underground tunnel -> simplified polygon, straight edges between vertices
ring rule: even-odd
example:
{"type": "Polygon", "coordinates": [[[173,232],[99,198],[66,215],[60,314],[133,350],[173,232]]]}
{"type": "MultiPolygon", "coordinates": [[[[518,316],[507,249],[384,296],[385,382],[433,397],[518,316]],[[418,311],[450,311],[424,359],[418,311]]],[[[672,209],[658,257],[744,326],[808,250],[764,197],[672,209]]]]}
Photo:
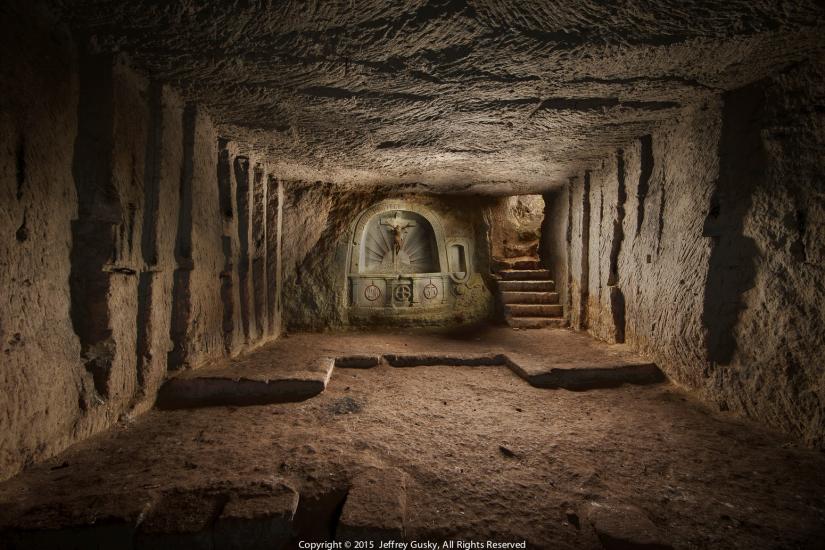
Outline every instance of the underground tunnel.
{"type": "Polygon", "coordinates": [[[825,527],[825,7],[816,0],[696,0],[512,2],[508,0],[288,1],[6,0],[2,13],[0,217],[0,549],[354,549],[583,548],[587,549],[822,548],[825,527]]]}

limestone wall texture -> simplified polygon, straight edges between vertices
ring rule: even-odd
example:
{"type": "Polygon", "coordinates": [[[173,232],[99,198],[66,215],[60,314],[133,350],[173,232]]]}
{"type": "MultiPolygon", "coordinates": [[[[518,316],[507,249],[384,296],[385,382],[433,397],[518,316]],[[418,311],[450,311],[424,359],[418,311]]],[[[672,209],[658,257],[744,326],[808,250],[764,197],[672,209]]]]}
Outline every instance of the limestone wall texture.
{"type": "Polygon", "coordinates": [[[175,247],[176,266],[173,292],[172,329],[173,348],[169,355],[169,367],[182,368],[198,365],[212,357],[223,355],[225,348],[223,325],[223,305],[221,299],[221,276],[225,260],[222,244],[223,226],[219,205],[217,177],[216,133],[208,118],[197,107],[186,105],[183,115],[183,163],[180,184],[180,199],[178,223],[175,247]]]}
{"type": "Polygon", "coordinates": [[[570,244],[572,238],[570,218],[570,202],[571,196],[569,187],[565,187],[553,193],[545,195],[544,199],[545,203],[544,214],[540,231],[539,255],[544,266],[551,270],[551,275],[556,284],[556,290],[559,294],[559,303],[562,304],[568,318],[571,309],[570,276],[571,269],[569,252],[570,244]]]}
{"type": "Polygon", "coordinates": [[[491,247],[493,260],[536,255],[538,251],[541,224],[544,217],[544,201],[540,195],[516,195],[497,199],[490,208],[491,226],[491,247]]]}
{"type": "Polygon", "coordinates": [[[217,166],[219,208],[222,222],[222,231],[221,238],[223,257],[221,274],[222,330],[224,350],[228,355],[235,355],[244,348],[245,338],[241,314],[240,276],[239,272],[240,258],[240,236],[239,232],[237,182],[233,175],[233,159],[238,156],[236,144],[227,140],[219,140],[217,166]]]}
{"type": "Polygon", "coordinates": [[[696,391],[706,401],[793,434],[810,446],[825,447],[825,345],[825,288],[821,283],[825,274],[825,188],[822,177],[825,172],[825,121],[821,110],[825,96],[825,66],[811,63],[793,66],[782,73],[685,109],[678,120],[606,157],[575,177],[565,189],[547,198],[557,222],[545,223],[543,240],[548,248],[563,246],[566,250],[547,256],[559,278],[569,271],[568,313],[572,325],[610,342],[625,342],[655,359],[672,379],[696,391]],[[566,212],[569,222],[557,224],[566,212]]]}
{"type": "Polygon", "coordinates": [[[159,387],[166,373],[167,353],[173,348],[170,333],[173,281],[175,265],[174,245],[179,213],[179,185],[182,163],[182,118],[183,104],[179,96],[167,87],[152,83],[148,88],[149,115],[144,174],[140,240],[140,272],[138,276],[137,319],[136,324],[137,336],[137,382],[136,402],[143,402],[145,407],[159,387]]]}
{"type": "Polygon", "coordinates": [[[217,167],[220,191],[219,204],[220,214],[223,220],[223,278],[221,294],[225,296],[223,317],[224,341],[227,352],[231,354],[250,349],[278,336],[281,331],[281,232],[283,205],[283,185],[267,164],[263,156],[236,143],[220,140],[217,167]]]}
{"type": "Polygon", "coordinates": [[[196,367],[218,357],[232,355],[277,336],[280,325],[279,308],[268,309],[268,300],[278,303],[280,205],[267,201],[270,188],[278,198],[278,182],[273,176],[262,179],[250,203],[257,201],[257,216],[268,221],[255,236],[253,260],[258,262],[258,276],[246,310],[257,312],[257,332],[244,336],[241,315],[238,183],[227,169],[238,156],[239,144],[220,141],[207,112],[195,105],[185,103],[175,90],[142,77],[119,58],[86,50],[82,42],[36,7],[19,1],[6,5],[0,34],[4,51],[17,53],[0,62],[0,80],[5,84],[0,105],[0,281],[0,355],[0,479],[7,478],[32,463],[48,458],[71,444],[151,407],[158,388],[170,369],[196,367]],[[266,264],[269,251],[274,249],[275,263],[266,264]],[[268,226],[276,228],[269,241],[268,226]]]}
{"type": "Polygon", "coordinates": [[[22,26],[4,23],[0,39],[4,51],[29,52],[16,57],[6,57],[0,66],[3,81],[17,83],[2,94],[0,116],[0,233],[0,343],[2,356],[0,372],[0,479],[5,478],[32,462],[47,456],[93,430],[94,421],[79,423],[78,403],[84,385],[92,383],[80,359],[80,345],[71,325],[68,283],[71,267],[69,255],[72,237],[71,222],[77,215],[77,202],[72,170],[73,149],[77,126],[77,98],[78,92],[77,59],[67,33],[41,28],[24,32],[22,26]]]}
{"type": "MultiPolygon", "coordinates": [[[[382,187],[359,189],[322,182],[289,181],[285,183],[283,230],[283,320],[288,330],[321,330],[347,326],[346,285],[347,262],[351,226],[359,214],[371,206],[387,198],[397,198],[401,194],[382,187]]],[[[485,319],[492,316],[494,305],[489,289],[489,214],[491,203],[476,198],[421,195],[403,195],[403,199],[428,207],[438,216],[448,234],[473,240],[475,247],[473,271],[478,275],[471,283],[473,295],[462,299],[464,306],[459,306],[450,318],[438,320],[447,324],[464,324],[485,319]]],[[[411,324],[427,324],[428,319],[409,320],[411,324]]]]}

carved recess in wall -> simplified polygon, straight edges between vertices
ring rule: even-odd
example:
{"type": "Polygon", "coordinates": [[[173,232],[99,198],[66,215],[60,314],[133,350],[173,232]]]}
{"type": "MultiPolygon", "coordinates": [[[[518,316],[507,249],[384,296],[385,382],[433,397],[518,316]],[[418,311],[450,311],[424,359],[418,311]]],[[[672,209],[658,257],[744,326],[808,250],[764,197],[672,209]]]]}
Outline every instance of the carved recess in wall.
{"type": "Polygon", "coordinates": [[[363,232],[361,245],[364,257],[358,259],[362,268],[360,271],[366,273],[426,273],[439,271],[437,247],[433,230],[430,223],[422,215],[402,209],[374,216],[367,224],[363,232]]]}
{"type": "Polygon", "coordinates": [[[450,290],[457,281],[466,280],[471,270],[470,248],[467,239],[447,239],[438,216],[425,207],[404,201],[393,200],[380,202],[359,215],[353,223],[351,237],[347,275],[348,305],[354,312],[365,312],[372,316],[378,315],[395,316],[430,312],[449,307],[455,294],[450,290]]]}

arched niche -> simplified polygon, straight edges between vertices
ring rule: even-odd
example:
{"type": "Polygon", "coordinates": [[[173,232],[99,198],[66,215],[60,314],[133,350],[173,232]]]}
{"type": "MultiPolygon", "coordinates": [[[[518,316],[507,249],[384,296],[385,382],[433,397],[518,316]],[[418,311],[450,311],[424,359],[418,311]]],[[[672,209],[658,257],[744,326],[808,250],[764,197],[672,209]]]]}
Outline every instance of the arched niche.
{"type": "Polygon", "coordinates": [[[438,217],[425,207],[399,200],[388,200],[378,203],[357,216],[351,230],[349,246],[346,295],[351,315],[366,314],[371,320],[376,315],[386,318],[421,314],[416,312],[424,309],[432,311],[449,306],[450,282],[448,252],[444,231],[438,217]]]}
{"type": "Polygon", "coordinates": [[[433,229],[429,221],[419,214],[406,210],[396,210],[375,215],[365,225],[360,236],[358,272],[363,274],[394,273],[436,273],[441,271],[438,255],[438,249],[433,229]]]}
{"type": "Polygon", "coordinates": [[[472,264],[471,260],[472,254],[469,240],[462,238],[455,238],[449,240],[447,244],[450,278],[456,283],[464,283],[468,281],[472,273],[472,264]]]}
{"type": "Polygon", "coordinates": [[[353,230],[349,270],[349,274],[403,274],[442,273],[448,270],[447,252],[443,229],[437,217],[425,207],[400,201],[382,201],[363,212],[358,218],[353,230]],[[400,238],[400,249],[397,254],[395,249],[400,238]]]}

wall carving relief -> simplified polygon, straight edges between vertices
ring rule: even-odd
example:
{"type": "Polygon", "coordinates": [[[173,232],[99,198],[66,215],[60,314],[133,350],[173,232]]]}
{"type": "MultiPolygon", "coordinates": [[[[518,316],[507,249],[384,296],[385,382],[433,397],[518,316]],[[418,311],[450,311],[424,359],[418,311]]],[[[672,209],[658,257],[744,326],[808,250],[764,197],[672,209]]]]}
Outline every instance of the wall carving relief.
{"type": "Polygon", "coordinates": [[[422,316],[446,312],[454,305],[456,297],[455,287],[467,282],[472,274],[472,243],[465,237],[447,237],[439,216],[424,206],[404,201],[388,200],[377,204],[358,215],[352,224],[346,284],[349,309],[352,317],[366,316],[372,319],[377,317],[422,316]]]}
{"type": "Polygon", "coordinates": [[[409,211],[397,210],[374,216],[368,222],[364,228],[359,251],[359,264],[362,268],[362,272],[387,273],[406,273],[435,272],[440,271],[434,234],[431,224],[423,216],[409,211]]]}

